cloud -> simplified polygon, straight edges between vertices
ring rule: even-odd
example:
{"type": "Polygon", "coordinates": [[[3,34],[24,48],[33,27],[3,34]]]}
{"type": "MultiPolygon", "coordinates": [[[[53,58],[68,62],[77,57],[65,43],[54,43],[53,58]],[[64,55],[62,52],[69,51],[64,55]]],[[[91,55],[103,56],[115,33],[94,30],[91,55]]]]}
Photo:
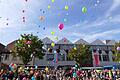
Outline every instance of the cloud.
{"type": "Polygon", "coordinates": [[[96,39],[107,39],[105,38],[109,39],[113,39],[114,37],[114,35],[120,34],[120,28],[118,29],[111,30],[107,31],[104,31],[102,32],[89,34],[85,33],[74,33],[71,35],[78,36],[76,37],[82,38],[88,41],[92,41],[96,39]],[[91,37],[91,35],[92,35],[92,36],[91,37]]]}
{"type": "Polygon", "coordinates": [[[106,14],[106,17],[109,17],[114,10],[116,10],[116,7],[117,9],[120,5],[120,0],[113,0],[113,4],[112,5],[108,10],[106,14]]]}

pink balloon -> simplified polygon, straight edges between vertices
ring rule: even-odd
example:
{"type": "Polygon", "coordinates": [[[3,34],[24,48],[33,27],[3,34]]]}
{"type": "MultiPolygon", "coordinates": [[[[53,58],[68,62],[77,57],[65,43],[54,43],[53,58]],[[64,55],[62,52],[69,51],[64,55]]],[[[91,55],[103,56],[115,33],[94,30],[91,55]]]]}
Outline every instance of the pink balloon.
{"type": "Polygon", "coordinates": [[[61,31],[64,27],[64,24],[62,23],[61,22],[58,26],[61,31]]]}

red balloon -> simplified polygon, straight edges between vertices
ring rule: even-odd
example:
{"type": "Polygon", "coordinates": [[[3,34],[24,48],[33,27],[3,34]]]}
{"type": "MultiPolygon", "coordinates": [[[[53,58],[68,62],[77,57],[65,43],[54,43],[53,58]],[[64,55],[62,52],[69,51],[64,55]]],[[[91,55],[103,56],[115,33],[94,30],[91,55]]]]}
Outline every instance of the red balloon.
{"type": "Polygon", "coordinates": [[[62,23],[61,22],[58,26],[61,31],[64,27],[64,24],[62,23]]]}

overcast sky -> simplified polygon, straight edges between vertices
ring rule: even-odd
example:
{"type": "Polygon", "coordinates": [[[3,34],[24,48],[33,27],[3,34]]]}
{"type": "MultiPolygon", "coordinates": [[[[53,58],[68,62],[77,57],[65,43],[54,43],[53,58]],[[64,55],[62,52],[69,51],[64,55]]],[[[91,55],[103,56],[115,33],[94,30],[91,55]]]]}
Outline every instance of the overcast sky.
{"type": "Polygon", "coordinates": [[[94,39],[99,39],[103,40],[108,39],[120,40],[120,0],[55,0],[53,4],[51,1],[52,0],[28,0],[27,2],[24,0],[0,0],[0,43],[5,44],[5,45],[19,38],[20,36],[20,34],[29,33],[33,33],[33,34],[38,36],[42,39],[47,36],[53,40],[56,40],[53,38],[57,36],[59,40],[64,37],[68,38],[69,40],[73,42],[81,38],[84,39],[89,42],[96,40],[94,39]],[[59,23],[63,23],[64,25],[64,29],[61,31],[59,30],[58,25],[59,23]],[[85,13],[82,12],[82,7],[86,7],[87,8],[87,12],[85,13]],[[68,5],[68,7],[70,9],[66,10],[64,9],[65,5],[68,5]],[[39,16],[43,16],[44,18],[44,20],[42,21],[40,20],[39,16]],[[51,35],[52,30],[53,31],[56,33],[53,35],[51,35]],[[27,22],[23,22],[23,17],[25,17],[25,21],[27,22]],[[48,9],[48,4],[50,7],[50,9],[48,9]],[[24,9],[24,13],[23,11],[24,9]]]}

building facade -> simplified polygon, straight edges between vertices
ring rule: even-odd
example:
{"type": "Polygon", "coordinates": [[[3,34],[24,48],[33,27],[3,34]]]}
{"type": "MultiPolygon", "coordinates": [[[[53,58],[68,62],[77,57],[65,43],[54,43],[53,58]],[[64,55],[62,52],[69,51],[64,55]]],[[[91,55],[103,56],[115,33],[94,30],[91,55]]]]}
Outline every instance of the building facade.
{"type": "MultiPolygon", "coordinates": [[[[74,43],[70,42],[68,39],[64,38],[55,43],[55,47],[51,47],[51,43],[54,42],[47,37],[42,40],[44,44],[44,48],[46,49],[46,52],[43,59],[41,60],[40,60],[36,58],[35,59],[35,60],[34,64],[33,61],[29,62],[29,65],[37,65],[43,67],[49,66],[50,67],[56,67],[56,68],[60,66],[60,67],[67,66],[73,66],[77,63],[74,62],[76,61],[70,60],[69,59],[67,56],[69,53],[70,49],[74,47],[74,45],[84,44],[85,45],[90,45],[90,49],[92,50],[92,56],[93,62],[92,66],[104,66],[111,65],[115,64],[113,65],[120,64],[118,63],[113,61],[113,54],[114,52],[112,51],[116,42],[117,41],[112,40],[108,40],[104,41],[98,40],[98,39],[92,42],[93,43],[88,43],[88,42],[82,39],[79,40],[74,43]],[[99,65],[96,65],[96,60],[95,56],[96,54],[99,61],[99,65]],[[54,60],[57,55],[57,62],[54,62],[54,60]]],[[[7,55],[6,59],[5,57],[6,53],[4,56],[3,63],[9,64],[11,63],[22,64],[22,63],[21,59],[17,57],[18,58],[13,57],[11,54],[7,55]]],[[[16,41],[13,41],[13,42],[7,45],[7,49],[10,51],[12,50],[16,41]]]]}

